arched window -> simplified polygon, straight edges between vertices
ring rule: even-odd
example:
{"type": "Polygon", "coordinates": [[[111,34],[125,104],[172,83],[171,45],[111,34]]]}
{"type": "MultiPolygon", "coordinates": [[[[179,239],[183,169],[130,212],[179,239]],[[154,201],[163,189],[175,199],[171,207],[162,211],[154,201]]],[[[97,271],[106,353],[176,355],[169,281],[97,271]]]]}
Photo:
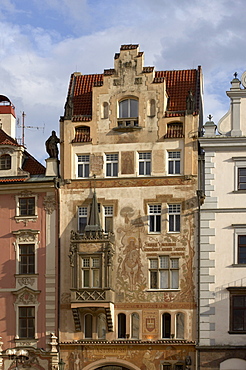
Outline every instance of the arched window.
{"type": "Polygon", "coordinates": [[[108,102],[104,102],[102,106],[102,117],[103,119],[107,119],[109,115],[109,106],[108,102]]]}
{"type": "Polygon", "coordinates": [[[135,339],[139,339],[139,315],[136,313],[132,313],[131,318],[131,338],[135,339]]]}
{"type": "Polygon", "coordinates": [[[126,338],[126,315],[122,313],[118,314],[118,338],[126,338]]]}
{"type": "Polygon", "coordinates": [[[162,338],[171,338],[171,315],[168,313],[164,313],[162,316],[162,338]]]}
{"type": "Polygon", "coordinates": [[[119,102],[119,118],[134,118],[138,117],[138,100],[136,99],[128,98],[130,99],[125,99],[119,102]]]}
{"type": "Polygon", "coordinates": [[[105,339],[106,337],[106,315],[102,313],[98,315],[97,321],[97,325],[98,339],[105,339]]]}
{"type": "Polygon", "coordinates": [[[84,334],[85,338],[92,338],[92,315],[90,314],[86,314],[84,318],[84,334]]]}
{"type": "Polygon", "coordinates": [[[6,170],[11,169],[11,156],[9,154],[5,154],[0,156],[0,170],[6,170]]]}
{"type": "Polygon", "coordinates": [[[184,337],[184,314],[182,313],[177,313],[176,316],[176,338],[183,339],[184,337]]]}

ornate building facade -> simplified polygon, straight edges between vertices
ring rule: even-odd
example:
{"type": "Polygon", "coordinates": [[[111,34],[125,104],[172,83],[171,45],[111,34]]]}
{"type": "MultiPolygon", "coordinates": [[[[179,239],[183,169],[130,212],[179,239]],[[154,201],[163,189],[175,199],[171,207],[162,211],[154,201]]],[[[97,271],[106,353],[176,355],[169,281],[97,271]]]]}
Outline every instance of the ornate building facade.
{"type": "Polygon", "coordinates": [[[202,120],[202,77],[201,68],[188,70],[156,71],[154,67],[144,67],[144,53],[140,51],[138,45],[122,45],[119,53],[115,54],[114,68],[105,70],[103,74],[85,75],[75,73],[71,75],[64,115],[60,119],[61,160],[60,215],[61,267],[59,344],[62,358],[65,362],[67,369],[132,369],[184,369],[186,365],[193,370],[196,365],[195,351],[196,323],[195,250],[196,246],[195,227],[197,208],[197,139],[202,120]]]}
{"type": "Polygon", "coordinates": [[[0,334],[1,338],[0,361],[0,369],[6,369],[19,366],[21,361],[24,367],[44,369],[49,369],[53,366],[57,367],[58,360],[57,349],[57,337],[53,334],[57,332],[58,305],[57,296],[57,248],[58,244],[57,213],[57,193],[54,179],[56,175],[52,168],[53,159],[47,159],[47,169],[26,151],[23,145],[19,145],[15,138],[15,108],[9,99],[1,94],[0,99],[0,218],[1,222],[0,235],[1,260],[0,279],[0,334]]]}
{"type": "Polygon", "coordinates": [[[246,178],[246,121],[245,117],[246,103],[246,85],[244,73],[240,82],[235,73],[235,78],[231,82],[231,87],[227,94],[230,99],[230,108],[226,115],[221,118],[217,126],[210,120],[205,125],[205,134],[199,141],[204,151],[205,173],[205,201],[201,208],[200,251],[200,270],[199,319],[199,335],[198,350],[200,369],[246,369],[245,339],[246,329],[246,236],[246,211],[245,204],[246,178]]]}

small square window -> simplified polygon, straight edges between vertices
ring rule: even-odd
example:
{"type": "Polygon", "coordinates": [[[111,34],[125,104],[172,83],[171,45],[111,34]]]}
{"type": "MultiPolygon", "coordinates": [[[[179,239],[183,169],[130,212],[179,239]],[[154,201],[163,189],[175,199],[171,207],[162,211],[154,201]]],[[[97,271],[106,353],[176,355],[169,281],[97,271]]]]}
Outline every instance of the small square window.
{"type": "Polygon", "coordinates": [[[181,169],[180,165],[181,165],[180,161],[181,159],[181,155],[180,151],[169,151],[168,154],[168,174],[170,175],[174,175],[179,174],[181,173],[181,169]]]}
{"type": "Polygon", "coordinates": [[[78,177],[82,178],[86,178],[89,177],[89,168],[90,156],[88,155],[78,155],[77,158],[78,167],[77,170],[78,177]]]}
{"type": "Polygon", "coordinates": [[[116,153],[112,153],[114,154],[106,154],[106,176],[109,177],[117,177],[118,175],[118,154],[116,153]]]}
{"type": "Polygon", "coordinates": [[[140,152],[139,155],[139,175],[144,175],[146,176],[151,174],[151,153],[149,152],[140,152]]]}
{"type": "Polygon", "coordinates": [[[171,232],[180,232],[180,225],[181,209],[181,205],[179,204],[169,204],[168,207],[168,218],[169,226],[168,231],[171,232]]]}
{"type": "Polygon", "coordinates": [[[152,233],[160,233],[161,231],[161,206],[160,204],[157,204],[153,205],[149,205],[148,208],[149,229],[149,232],[152,233]]]}
{"type": "Polygon", "coordinates": [[[19,199],[19,215],[22,216],[31,216],[35,215],[35,197],[22,197],[20,198],[19,199]]]}

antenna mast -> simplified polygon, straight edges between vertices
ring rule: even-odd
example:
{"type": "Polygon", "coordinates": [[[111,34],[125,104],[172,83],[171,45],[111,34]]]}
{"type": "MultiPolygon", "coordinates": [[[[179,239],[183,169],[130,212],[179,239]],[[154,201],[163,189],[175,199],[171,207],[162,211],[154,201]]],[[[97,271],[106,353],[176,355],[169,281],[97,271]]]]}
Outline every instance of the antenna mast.
{"type": "Polygon", "coordinates": [[[26,126],[25,123],[25,117],[26,115],[23,110],[22,115],[22,121],[20,126],[19,124],[19,120],[17,120],[17,124],[20,128],[21,126],[22,131],[21,144],[23,146],[25,146],[25,128],[30,128],[43,129],[44,132],[44,125],[43,127],[35,126],[26,126]]]}

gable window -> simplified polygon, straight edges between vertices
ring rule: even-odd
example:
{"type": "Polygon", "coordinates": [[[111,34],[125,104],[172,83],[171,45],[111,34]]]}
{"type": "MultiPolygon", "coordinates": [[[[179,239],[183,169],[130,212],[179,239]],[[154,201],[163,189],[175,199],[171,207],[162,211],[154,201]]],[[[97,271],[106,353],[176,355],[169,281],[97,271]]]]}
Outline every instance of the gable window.
{"type": "Polygon", "coordinates": [[[168,174],[172,175],[179,174],[181,173],[180,164],[180,160],[181,156],[180,151],[169,151],[168,154],[168,174]]]}
{"type": "Polygon", "coordinates": [[[104,206],[104,229],[105,233],[113,232],[113,206],[104,206]]]}
{"type": "Polygon", "coordinates": [[[20,198],[19,199],[19,215],[22,216],[30,216],[35,215],[35,197],[22,197],[20,198]]]}
{"type": "Polygon", "coordinates": [[[230,329],[229,333],[235,334],[246,333],[246,290],[242,288],[232,287],[230,287],[226,289],[228,289],[230,293],[230,329]]]}
{"type": "Polygon", "coordinates": [[[126,338],[126,315],[124,313],[120,313],[119,315],[118,313],[118,338],[126,338]]]}
{"type": "Polygon", "coordinates": [[[110,154],[106,154],[106,176],[109,177],[117,177],[118,175],[118,155],[117,153],[114,153],[110,154]]]}
{"type": "Polygon", "coordinates": [[[9,154],[5,154],[0,156],[0,170],[6,170],[11,169],[11,156],[9,154]]]}
{"type": "Polygon", "coordinates": [[[119,108],[118,123],[118,127],[138,127],[138,100],[129,98],[130,99],[125,99],[119,102],[119,108]]]}
{"type": "Polygon", "coordinates": [[[20,305],[19,310],[19,336],[20,338],[33,339],[35,336],[35,307],[33,306],[25,306],[21,307],[20,305]]]}
{"type": "Polygon", "coordinates": [[[160,256],[156,258],[149,258],[149,283],[150,289],[179,289],[179,258],[171,258],[168,256],[160,256]]]}
{"type": "Polygon", "coordinates": [[[78,207],[78,231],[79,233],[83,233],[86,225],[87,225],[88,212],[88,208],[86,207],[78,207]]]}
{"type": "Polygon", "coordinates": [[[19,247],[19,273],[22,274],[34,274],[35,272],[35,245],[33,244],[20,244],[19,247]]]}
{"type": "Polygon", "coordinates": [[[168,313],[164,313],[162,316],[162,338],[171,338],[171,315],[168,313]]]}
{"type": "Polygon", "coordinates": [[[246,190],[246,168],[238,168],[238,190],[246,190]]]}
{"type": "Polygon", "coordinates": [[[140,152],[139,155],[139,175],[150,175],[151,173],[151,153],[149,152],[140,152]]]}
{"type": "Polygon", "coordinates": [[[160,204],[157,204],[153,205],[149,205],[148,208],[149,229],[149,232],[152,233],[160,233],[161,231],[161,206],[160,204]]]}
{"type": "Polygon", "coordinates": [[[101,264],[100,257],[98,256],[85,256],[81,258],[82,260],[82,287],[85,288],[97,288],[101,287],[101,264]]]}
{"type": "Polygon", "coordinates": [[[77,169],[77,173],[78,177],[82,178],[86,178],[89,177],[89,166],[90,156],[88,155],[78,155],[77,158],[77,162],[78,166],[77,169]]]}
{"type": "Polygon", "coordinates": [[[169,204],[168,207],[168,215],[169,227],[168,231],[171,232],[180,232],[180,221],[181,209],[181,205],[179,204],[169,204]]]}

